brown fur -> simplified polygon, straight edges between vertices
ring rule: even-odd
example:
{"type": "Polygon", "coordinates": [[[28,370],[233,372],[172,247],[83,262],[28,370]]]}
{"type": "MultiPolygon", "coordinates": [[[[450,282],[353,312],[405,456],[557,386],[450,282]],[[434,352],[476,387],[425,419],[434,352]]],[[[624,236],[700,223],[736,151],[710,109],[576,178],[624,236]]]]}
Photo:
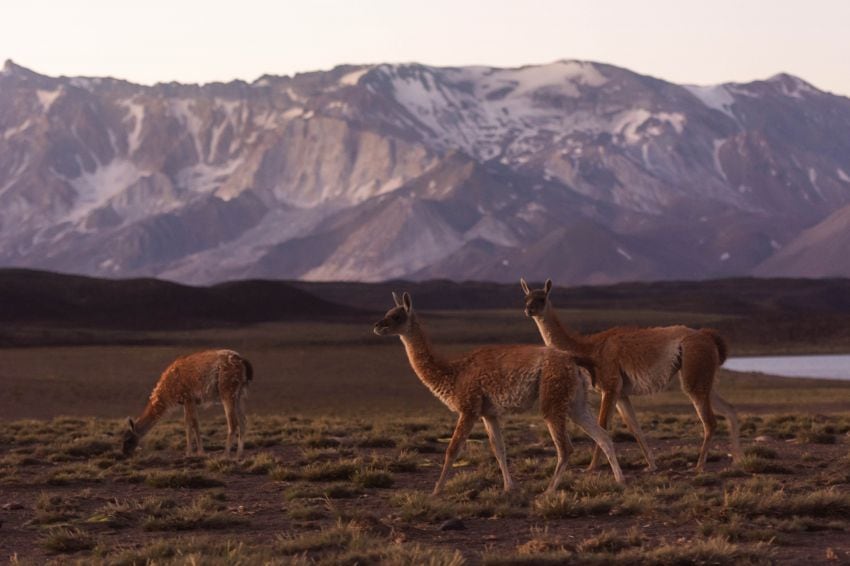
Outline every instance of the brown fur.
{"type": "MultiPolygon", "coordinates": [[[[541,411],[557,450],[557,465],[547,491],[555,490],[565,469],[572,446],[566,428],[566,419],[568,415],[596,441],[608,458],[617,481],[622,483],[623,479],[609,435],[594,422],[588,410],[586,398],[586,384],[571,355],[553,348],[530,346],[495,346],[478,349],[454,360],[445,360],[436,355],[413,309],[410,295],[405,293],[401,302],[393,293],[396,306],[388,311],[383,319],[373,326],[377,335],[399,335],[404,345],[412,367],[419,378],[448,408],[459,415],[453,436],[447,449],[441,474],[433,493],[440,494],[453,463],[477,420],[481,417],[487,430],[491,446],[501,470],[506,492],[513,487],[505,456],[500,420],[501,414],[529,409],[539,398],[541,411]]],[[[586,366],[592,363],[584,360],[586,366]]]]}
{"type": "MultiPolygon", "coordinates": [[[[700,471],[704,469],[710,440],[716,428],[715,409],[729,421],[733,459],[737,461],[743,454],[740,447],[738,419],[734,409],[713,390],[714,377],[718,367],[726,360],[727,344],[716,331],[709,329],[697,330],[682,326],[647,328],[616,327],[596,334],[584,336],[570,331],[562,325],[549,298],[552,284],[548,279],[543,289],[532,290],[521,280],[522,289],[525,293],[526,315],[533,318],[546,344],[592,359],[596,369],[593,384],[602,395],[598,423],[607,429],[610,422],[611,410],[614,405],[637,440],[651,471],[655,469],[654,459],[645,441],[629,399],[629,395],[648,395],[664,390],[674,376],[679,375],[683,391],[689,396],[704,426],[704,438],[696,468],[700,471]]],[[[599,455],[595,449],[590,469],[597,466],[599,455]]]]}
{"type": "Polygon", "coordinates": [[[154,388],[147,405],[137,420],[128,419],[129,428],[124,433],[123,452],[128,455],[134,450],[140,440],[164,415],[169,409],[183,405],[188,456],[193,453],[193,439],[199,455],[204,453],[197,418],[197,407],[203,404],[220,401],[224,409],[228,424],[228,432],[225,453],[229,457],[234,433],[238,435],[237,446],[237,459],[242,456],[246,426],[243,398],[254,372],[249,361],[232,350],[207,350],[179,358],[166,368],[154,388]]]}

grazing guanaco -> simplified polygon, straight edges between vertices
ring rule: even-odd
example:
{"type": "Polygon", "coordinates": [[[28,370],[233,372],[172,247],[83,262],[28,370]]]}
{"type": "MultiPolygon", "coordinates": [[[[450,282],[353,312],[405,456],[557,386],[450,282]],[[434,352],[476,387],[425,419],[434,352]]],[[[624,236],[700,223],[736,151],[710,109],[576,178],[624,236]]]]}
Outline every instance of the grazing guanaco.
{"type": "Polygon", "coordinates": [[[435,353],[414,309],[410,295],[405,292],[401,300],[393,293],[395,305],[373,328],[377,335],[398,335],[403,343],[413,370],[426,387],[451,410],[458,414],[458,420],[446,452],[441,473],[433,491],[436,496],[443,488],[449,471],[478,418],[482,419],[503,477],[504,491],[514,488],[507,464],[500,420],[502,413],[529,409],[538,398],[542,414],[557,451],[557,465],[546,492],[551,492],[556,489],[566,468],[572,445],[566,427],[567,415],[591,436],[607,456],[617,482],[625,483],[609,436],[594,420],[587,405],[586,394],[588,383],[575,364],[588,362],[553,348],[526,345],[488,347],[476,350],[451,361],[444,360],[435,353]]]}
{"type": "Polygon", "coordinates": [[[162,374],[152,392],[148,402],[141,415],[136,421],[128,417],[128,429],[124,432],[122,450],[125,455],[132,454],[140,440],[169,410],[179,405],[183,405],[187,446],[186,455],[193,455],[193,439],[199,456],[204,453],[197,418],[197,408],[201,405],[219,400],[223,406],[228,424],[228,431],[224,454],[229,458],[234,434],[237,434],[237,459],[242,456],[246,431],[246,419],[242,400],[253,377],[253,370],[249,361],[233,350],[208,350],[181,357],[168,366],[162,374]]]}
{"type": "MultiPolygon", "coordinates": [[[[683,326],[644,328],[616,327],[593,335],[581,335],[567,329],[559,320],[550,299],[552,282],[549,278],[542,289],[531,290],[522,278],[521,287],[525,294],[525,314],[535,321],[545,344],[591,359],[595,365],[594,386],[602,394],[598,422],[606,431],[610,425],[611,409],[615,405],[624,422],[635,437],[651,471],[656,469],[654,458],[647,444],[630,401],[629,395],[649,395],[665,389],[674,376],[679,375],[682,388],[690,399],[704,427],[704,437],[696,466],[697,471],[704,471],[709,445],[717,425],[714,410],[729,422],[733,461],[738,461],[743,455],[739,440],[739,423],[735,409],[713,390],[715,373],[727,356],[727,344],[716,331],[709,329],[696,330],[683,326]]],[[[595,449],[589,469],[594,469],[598,465],[599,451],[595,449]]]]}

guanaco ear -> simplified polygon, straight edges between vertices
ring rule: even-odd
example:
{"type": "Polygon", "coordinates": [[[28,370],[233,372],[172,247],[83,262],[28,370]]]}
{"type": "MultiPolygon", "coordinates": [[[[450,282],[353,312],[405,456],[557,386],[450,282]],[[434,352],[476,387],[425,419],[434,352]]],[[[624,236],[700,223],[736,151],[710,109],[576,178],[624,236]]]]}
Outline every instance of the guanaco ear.
{"type": "Polygon", "coordinates": [[[530,290],[528,285],[524,278],[521,278],[520,281],[521,287],[526,296],[530,294],[530,290]]]}
{"type": "Polygon", "coordinates": [[[550,292],[552,288],[553,284],[551,279],[547,279],[544,286],[545,293],[548,295],[550,292]]]}
{"type": "Polygon", "coordinates": [[[393,299],[395,304],[395,306],[402,306],[402,302],[399,298],[396,292],[393,291],[392,294],[393,299]]]}
{"type": "Polygon", "coordinates": [[[132,418],[128,417],[127,421],[129,428],[132,432],[135,432],[135,424],[132,418]]]}
{"type": "Polygon", "coordinates": [[[402,297],[403,303],[404,308],[407,313],[410,313],[412,310],[412,299],[409,293],[408,292],[404,292],[402,297]]]}

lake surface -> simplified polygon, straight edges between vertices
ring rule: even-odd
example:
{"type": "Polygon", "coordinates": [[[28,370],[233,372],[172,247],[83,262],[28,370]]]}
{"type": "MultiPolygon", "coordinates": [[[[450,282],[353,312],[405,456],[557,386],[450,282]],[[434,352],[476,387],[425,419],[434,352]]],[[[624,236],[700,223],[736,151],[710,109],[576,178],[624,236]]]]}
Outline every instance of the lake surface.
{"type": "Polygon", "coordinates": [[[850,355],[808,355],[804,356],[767,356],[737,357],[729,358],[723,366],[729,370],[759,372],[781,376],[798,377],[823,378],[850,380],[850,355]]]}

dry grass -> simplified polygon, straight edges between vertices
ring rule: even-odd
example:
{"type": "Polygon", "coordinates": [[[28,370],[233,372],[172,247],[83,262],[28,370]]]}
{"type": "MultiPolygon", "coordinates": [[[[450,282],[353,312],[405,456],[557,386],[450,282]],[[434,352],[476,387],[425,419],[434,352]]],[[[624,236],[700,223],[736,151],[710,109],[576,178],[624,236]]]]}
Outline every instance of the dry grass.
{"type": "MultiPolygon", "coordinates": [[[[592,444],[574,426],[571,466],[557,494],[541,496],[554,467],[554,451],[544,425],[536,415],[507,419],[505,430],[509,461],[519,488],[506,496],[482,428],[477,427],[441,497],[430,496],[454,420],[413,376],[399,343],[371,336],[371,317],[355,323],[283,323],[187,332],[91,333],[91,346],[3,349],[1,415],[12,420],[0,421],[0,554],[28,563],[66,562],[118,564],[477,564],[745,564],[850,561],[850,417],[846,406],[850,385],[720,372],[719,391],[741,409],[746,458],[739,467],[729,463],[725,423],[712,447],[707,473],[692,472],[703,430],[678,384],[651,398],[635,398],[639,418],[659,461],[659,472],[649,475],[633,438],[617,420],[613,434],[628,484],[614,484],[609,469],[585,474],[592,444]],[[219,406],[200,415],[208,458],[185,458],[181,418],[174,414],[150,432],[133,458],[123,459],[118,452],[124,416],[137,414],[162,368],[185,351],[225,345],[241,351],[255,364],[255,381],[248,396],[249,434],[245,460],[238,462],[221,458],[226,429],[219,406]],[[459,519],[466,530],[439,530],[447,519],[459,519]]],[[[442,352],[450,353],[493,342],[540,342],[535,327],[517,311],[428,313],[429,326],[442,352]]],[[[729,323],[713,314],[631,310],[575,311],[562,312],[563,319],[585,330],[619,324],[729,323]]],[[[734,353],[768,346],[735,343],[734,353]]],[[[833,344],[793,346],[831,348],[833,344]]]]}
{"type": "MultiPolygon", "coordinates": [[[[113,448],[119,443],[120,422],[84,419],[0,423],[3,456],[0,462],[8,498],[24,501],[35,492],[34,503],[15,512],[15,547],[21,556],[63,556],[118,564],[203,562],[212,564],[293,563],[549,563],[608,564],[760,563],[801,557],[811,548],[828,546],[840,554],[850,529],[850,478],[846,471],[849,415],[820,416],[816,427],[836,436],[836,444],[802,444],[797,433],[812,429],[812,418],[786,415],[746,418],[747,459],[735,468],[724,453],[715,451],[707,472],[696,476],[691,469],[700,433],[692,416],[642,414],[645,428],[659,456],[661,471],[650,475],[631,465],[626,487],[615,483],[608,469],[589,474],[571,467],[556,494],[542,495],[555,461],[539,419],[531,416],[508,419],[505,430],[510,462],[520,488],[507,495],[502,492],[499,471],[478,429],[440,497],[430,496],[452,420],[447,416],[367,421],[357,418],[253,417],[252,436],[268,440],[250,449],[241,463],[220,457],[226,428],[221,417],[208,419],[209,458],[187,458],[182,455],[182,425],[177,418],[158,426],[133,458],[123,459],[113,448]],[[471,531],[443,531],[438,528],[447,519],[460,519],[471,531]],[[787,438],[756,443],[751,440],[778,431],[787,438]],[[782,555],[772,549],[781,543],[782,555]]],[[[617,447],[624,462],[640,463],[640,454],[634,442],[620,442],[617,447]]],[[[576,460],[585,461],[591,445],[576,433],[576,460]]]]}

